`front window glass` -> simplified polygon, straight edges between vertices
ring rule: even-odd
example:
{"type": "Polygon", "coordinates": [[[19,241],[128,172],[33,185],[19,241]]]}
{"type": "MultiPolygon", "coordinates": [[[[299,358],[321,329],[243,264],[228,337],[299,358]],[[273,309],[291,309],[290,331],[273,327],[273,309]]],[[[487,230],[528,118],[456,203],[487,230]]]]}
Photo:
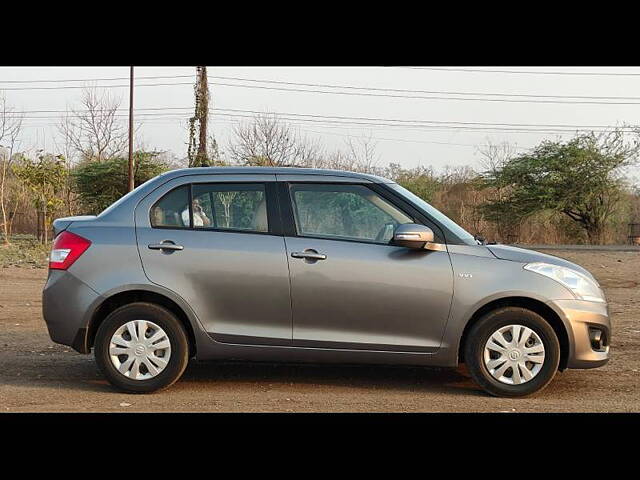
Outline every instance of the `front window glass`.
{"type": "Polygon", "coordinates": [[[385,244],[389,243],[398,224],[411,223],[413,219],[385,200],[370,189],[361,185],[301,184],[291,185],[291,192],[298,235],[364,241],[385,244]]]}

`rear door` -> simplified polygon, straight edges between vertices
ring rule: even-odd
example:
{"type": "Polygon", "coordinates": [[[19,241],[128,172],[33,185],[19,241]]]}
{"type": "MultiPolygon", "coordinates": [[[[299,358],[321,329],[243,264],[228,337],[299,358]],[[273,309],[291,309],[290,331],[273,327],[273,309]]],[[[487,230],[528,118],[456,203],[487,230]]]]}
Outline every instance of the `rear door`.
{"type": "Polygon", "coordinates": [[[249,344],[290,344],[292,332],[288,268],[283,237],[280,233],[280,219],[275,196],[275,177],[271,175],[193,175],[172,180],[160,187],[138,204],[135,211],[138,248],[145,272],[150,281],[174,291],[192,307],[206,330],[216,341],[249,344]]]}

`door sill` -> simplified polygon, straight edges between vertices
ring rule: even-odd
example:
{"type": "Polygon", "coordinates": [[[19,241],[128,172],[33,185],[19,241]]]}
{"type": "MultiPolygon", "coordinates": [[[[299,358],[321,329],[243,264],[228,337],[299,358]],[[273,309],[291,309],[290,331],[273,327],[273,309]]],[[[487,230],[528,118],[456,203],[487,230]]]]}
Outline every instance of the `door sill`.
{"type": "Polygon", "coordinates": [[[292,341],[292,346],[306,348],[318,348],[335,350],[364,351],[370,351],[408,353],[434,353],[438,351],[440,347],[432,346],[397,345],[345,342],[309,340],[303,340],[297,339],[292,341]]]}
{"type": "Polygon", "coordinates": [[[364,352],[415,353],[429,354],[436,353],[440,347],[426,346],[390,345],[382,344],[361,343],[345,342],[332,342],[312,340],[297,340],[250,336],[227,334],[208,333],[208,336],[217,342],[231,345],[258,346],[293,347],[302,349],[329,350],[360,351],[364,352]]]}
{"type": "Polygon", "coordinates": [[[258,346],[262,345],[271,346],[275,346],[292,347],[292,340],[290,339],[262,337],[228,334],[208,333],[208,336],[218,343],[241,345],[254,345],[258,346]]]}

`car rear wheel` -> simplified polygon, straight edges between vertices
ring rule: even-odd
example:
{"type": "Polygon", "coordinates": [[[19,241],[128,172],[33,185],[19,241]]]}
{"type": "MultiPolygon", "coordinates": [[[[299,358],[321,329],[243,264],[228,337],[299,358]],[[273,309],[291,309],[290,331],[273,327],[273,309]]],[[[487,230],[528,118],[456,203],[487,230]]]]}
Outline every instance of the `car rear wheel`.
{"type": "Polygon", "coordinates": [[[148,393],[169,387],[179,379],[187,366],[189,353],[187,336],[179,320],[170,312],[164,308],[150,303],[139,302],[123,306],[110,313],[100,326],[97,332],[95,342],[95,358],[100,369],[112,385],[121,390],[133,393],[148,393]]]}
{"type": "Polygon", "coordinates": [[[560,357],[560,347],[558,339],[552,327],[538,313],[519,307],[504,307],[485,314],[469,331],[465,347],[465,362],[472,377],[483,389],[492,395],[506,397],[517,397],[529,395],[541,390],[549,384],[557,371],[560,357]]]}

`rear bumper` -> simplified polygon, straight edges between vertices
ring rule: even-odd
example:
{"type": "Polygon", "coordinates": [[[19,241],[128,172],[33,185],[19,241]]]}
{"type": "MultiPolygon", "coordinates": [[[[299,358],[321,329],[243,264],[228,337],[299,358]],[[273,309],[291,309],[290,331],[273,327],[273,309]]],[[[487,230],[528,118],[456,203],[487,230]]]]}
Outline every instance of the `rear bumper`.
{"type": "Polygon", "coordinates": [[[99,297],[98,293],[67,271],[51,270],[42,294],[42,301],[43,317],[47,326],[50,337],[54,342],[69,346],[81,353],[90,353],[87,343],[87,329],[91,307],[99,297]]]}
{"type": "Polygon", "coordinates": [[[561,317],[567,328],[569,339],[569,352],[567,368],[578,369],[584,369],[600,367],[608,362],[610,357],[611,325],[607,305],[603,303],[598,303],[579,300],[557,300],[548,303],[561,317]],[[600,330],[605,338],[604,346],[598,351],[592,347],[590,336],[590,329],[600,330]]]}

